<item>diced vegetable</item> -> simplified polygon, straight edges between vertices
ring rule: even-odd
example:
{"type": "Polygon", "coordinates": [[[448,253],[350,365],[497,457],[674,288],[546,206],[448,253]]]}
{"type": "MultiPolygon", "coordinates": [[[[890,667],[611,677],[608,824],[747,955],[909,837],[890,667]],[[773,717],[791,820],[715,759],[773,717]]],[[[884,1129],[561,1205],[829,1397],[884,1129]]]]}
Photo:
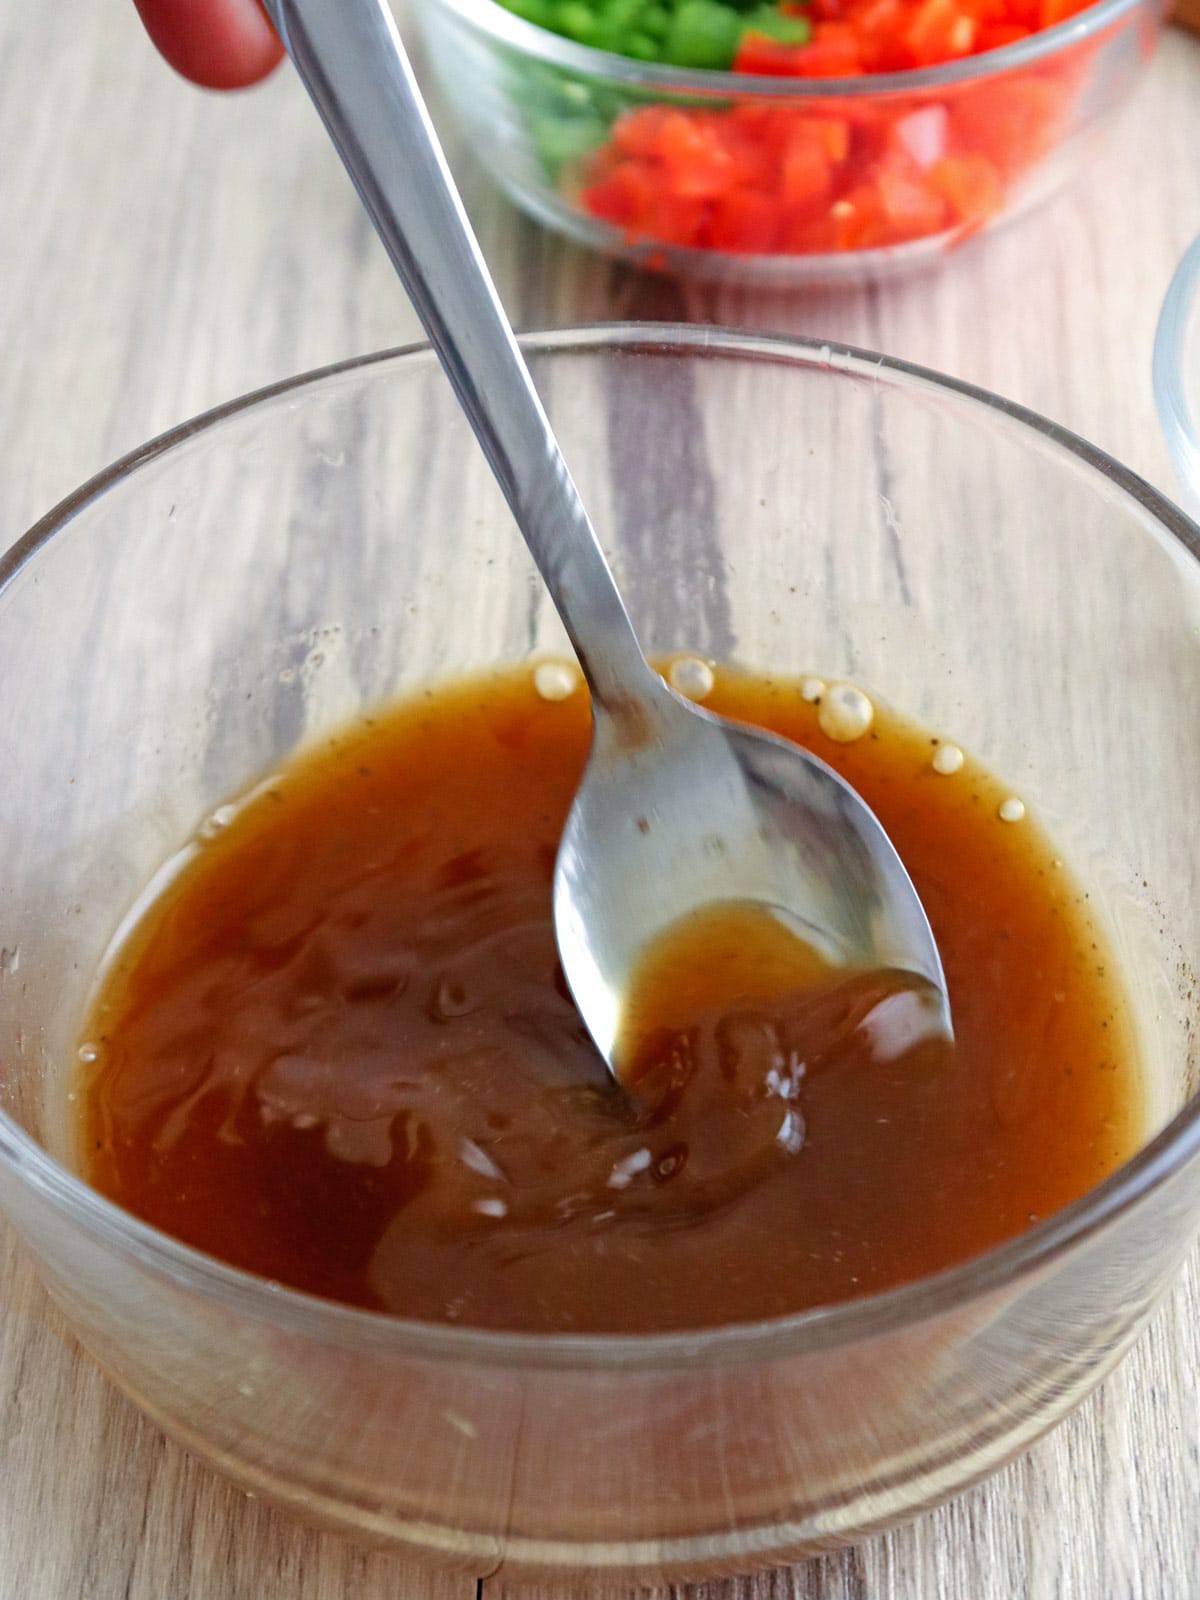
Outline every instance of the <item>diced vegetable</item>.
{"type": "Polygon", "coordinates": [[[662,58],[674,65],[722,70],[732,63],[743,28],[742,16],[733,8],[716,0],[684,0],[675,11],[663,44],[662,58]]]}

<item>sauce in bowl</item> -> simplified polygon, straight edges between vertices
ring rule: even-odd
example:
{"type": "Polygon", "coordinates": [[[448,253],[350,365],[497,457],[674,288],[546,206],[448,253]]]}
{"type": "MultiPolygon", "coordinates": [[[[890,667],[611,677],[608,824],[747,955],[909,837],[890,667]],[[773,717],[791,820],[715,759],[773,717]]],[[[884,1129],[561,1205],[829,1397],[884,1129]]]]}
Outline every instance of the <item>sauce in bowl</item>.
{"type": "Polygon", "coordinates": [[[957,1034],[953,1045],[924,1031],[919,981],[900,973],[821,969],[777,922],[744,906],[700,919],[648,956],[629,1004],[624,1086],[614,1085],[581,1025],[557,963],[549,896],[557,841],[587,753],[587,698],[572,669],[542,664],[436,689],[345,730],[220,812],[104,970],[81,1049],[80,1166],[97,1189],[161,1229],[232,1264],[319,1295],[408,1317],[506,1329],[636,1333],[766,1318],[873,1292],[944,1268],[1011,1236],[1099,1182],[1135,1149],[1144,1125],[1138,1052],[1117,975],[1085,898],[1019,800],[953,747],[839,689],[679,662],[675,670],[713,710],[771,729],[812,749],[855,785],[890,833],[927,908],[944,959],[957,1034]]]}

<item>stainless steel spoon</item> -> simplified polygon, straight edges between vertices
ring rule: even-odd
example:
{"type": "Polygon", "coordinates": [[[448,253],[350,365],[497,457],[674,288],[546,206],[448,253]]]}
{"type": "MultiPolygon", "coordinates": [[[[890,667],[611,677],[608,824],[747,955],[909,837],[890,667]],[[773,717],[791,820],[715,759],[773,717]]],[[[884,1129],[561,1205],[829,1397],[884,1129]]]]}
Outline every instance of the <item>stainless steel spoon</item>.
{"type": "Polygon", "coordinates": [[[949,1007],[939,954],[920,900],[885,831],[858,795],[818,759],[785,741],[714,717],[674,693],[648,665],[491,281],[385,0],[264,0],[269,13],[359,192],[468,417],[569,634],[591,691],[595,731],[590,760],[563,833],[554,880],[554,917],[561,961],[578,1008],[600,1052],[613,1068],[628,982],[646,943],[678,920],[715,902],[753,902],[771,908],[829,960],[860,968],[901,968],[926,978],[932,1025],[949,1032],[949,1007]]]}

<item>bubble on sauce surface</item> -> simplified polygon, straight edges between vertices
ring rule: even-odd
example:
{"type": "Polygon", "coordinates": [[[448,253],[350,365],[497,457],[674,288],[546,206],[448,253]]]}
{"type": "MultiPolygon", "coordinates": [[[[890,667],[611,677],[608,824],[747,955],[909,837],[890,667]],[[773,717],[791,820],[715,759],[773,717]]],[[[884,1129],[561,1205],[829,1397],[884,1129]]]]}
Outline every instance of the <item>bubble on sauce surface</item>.
{"type": "Polygon", "coordinates": [[[536,693],[544,700],[551,702],[563,701],[575,693],[582,679],[577,667],[570,663],[561,661],[542,661],[534,667],[533,680],[536,693]]]}
{"type": "Polygon", "coordinates": [[[1026,808],[1023,802],[1018,797],[1010,796],[1002,801],[998,809],[998,815],[1001,821],[1008,823],[1015,823],[1021,821],[1026,813],[1026,808]]]}
{"type": "Polygon", "coordinates": [[[478,1008],[478,1002],[459,980],[443,976],[436,985],[427,1008],[431,1020],[441,1023],[448,1023],[469,1015],[478,1008]]]}
{"type": "Polygon", "coordinates": [[[695,656],[685,656],[677,659],[670,666],[668,676],[670,684],[676,691],[690,699],[698,701],[705,699],[712,691],[715,681],[714,673],[708,663],[695,656]]]}
{"type": "Polygon", "coordinates": [[[856,686],[846,683],[836,683],[830,686],[821,700],[818,712],[818,724],[827,737],[839,743],[851,743],[862,737],[869,729],[874,717],[874,708],[869,698],[856,686]]]}
{"type": "Polygon", "coordinates": [[[809,703],[815,703],[819,701],[825,692],[827,687],[825,681],[819,677],[809,676],[802,680],[800,686],[801,699],[809,703]]]}
{"type": "Polygon", "coordinates": [[[954,775],[962,769],[965,759],[963,751],[956,745],[949,743],[939,743],[931,760],[931,766],[936,773],[945,776],[954,775]]]}
{"type": "Polygon", "coordinates": [[[660,1183],[667,1182],[679,1175],[685,1167],[689,1149],[685,1142],[678,1142],[661,1153],[655,1161],[651,1170],[653,1178],[660,1183]]]}
{"type": "Polygon", "coordinates": [[[237,807],[231,803],[217,807],[201,825],[197,832],[200,839],[209,841],[223,834],[233,822],[237,814],[237,807]]]}

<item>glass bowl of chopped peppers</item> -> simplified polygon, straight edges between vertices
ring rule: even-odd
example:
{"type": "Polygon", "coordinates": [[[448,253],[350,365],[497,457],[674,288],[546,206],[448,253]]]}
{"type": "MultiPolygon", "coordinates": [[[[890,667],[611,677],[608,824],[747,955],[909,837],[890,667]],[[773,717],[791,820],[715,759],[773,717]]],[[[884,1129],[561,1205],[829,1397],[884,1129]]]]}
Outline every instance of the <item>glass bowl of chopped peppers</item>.
{"type": "Polygon", "coordinates": [[[648,266],[720,279],[780,284],[873,276],[930,259],[1043,197],[1074,171],[1092,138],[1126,96],[1152,51],[1162,13],[1152,0],[799,0],[423,0],[418,9],[435,76],[483,163],[521,208],[576,240],[648,266]]]}

